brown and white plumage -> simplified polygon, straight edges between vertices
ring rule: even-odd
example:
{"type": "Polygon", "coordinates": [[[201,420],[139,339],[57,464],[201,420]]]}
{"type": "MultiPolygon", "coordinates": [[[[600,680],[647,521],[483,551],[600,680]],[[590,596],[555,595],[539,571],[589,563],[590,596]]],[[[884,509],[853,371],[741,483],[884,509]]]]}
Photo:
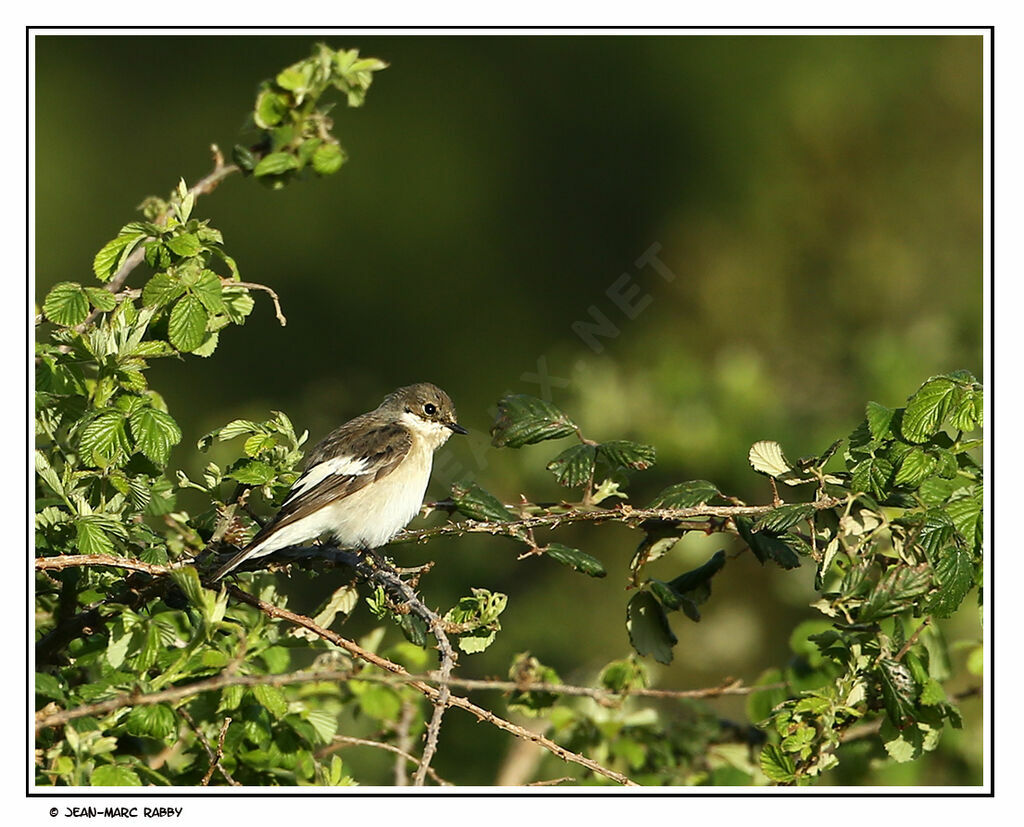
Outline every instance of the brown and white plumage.
{"type": "Polygon", "coordinates": [[[352,419],[325,437],[309,454],[303,474],[297,479],[276,515],[259,532],[248,545],[212,575],[215,581],[243,562],[329,533],[341,546],[370,549],[384,545],[418,514],[431,471],[433,454],[453,433],[466,433],[457,423],[452,400],[439,388],[426,382],[397,389],[374,410],[352,419]]]}

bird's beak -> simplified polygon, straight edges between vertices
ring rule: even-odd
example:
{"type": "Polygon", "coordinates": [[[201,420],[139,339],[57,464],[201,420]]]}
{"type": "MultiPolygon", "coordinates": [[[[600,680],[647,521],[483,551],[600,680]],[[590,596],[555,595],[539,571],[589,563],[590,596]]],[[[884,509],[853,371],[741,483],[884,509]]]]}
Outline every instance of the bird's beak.
{"type": "Polygon", "coordinates": [[[449,429],[455,433],[462,434],[466,434],[468,433],[467,429],[455,422],[449,422],[445,424],[449,429]]]}

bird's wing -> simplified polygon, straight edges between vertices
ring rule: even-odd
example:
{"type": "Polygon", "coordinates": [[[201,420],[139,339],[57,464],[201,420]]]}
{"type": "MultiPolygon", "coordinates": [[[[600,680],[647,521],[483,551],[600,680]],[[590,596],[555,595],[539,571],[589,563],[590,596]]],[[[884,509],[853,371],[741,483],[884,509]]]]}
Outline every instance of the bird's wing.
{"type": "Polygon", "coordinates": [[[308,516],[323,507],[339,500],[386,476],[396,469],[409,452],[413,441],[410,434],[403,426],[393,423],[367,428],[353,420],[329,435],[310,454],[307,468],[295,482],[277,514],[254,538],[247,548],[252,548],[265,540],[277,531],[308,516]]]}

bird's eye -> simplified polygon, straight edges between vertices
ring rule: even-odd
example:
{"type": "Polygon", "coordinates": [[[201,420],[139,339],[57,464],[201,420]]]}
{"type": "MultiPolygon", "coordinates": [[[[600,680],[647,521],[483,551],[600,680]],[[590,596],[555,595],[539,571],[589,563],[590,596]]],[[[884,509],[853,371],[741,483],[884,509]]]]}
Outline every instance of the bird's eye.
{"type": "Polygon", "coordinates": [[[433,416],[436,413],[437,409],[435,405],[431,403],[426,403],[423,408],[425,413],[429,416],[433,416]]]}

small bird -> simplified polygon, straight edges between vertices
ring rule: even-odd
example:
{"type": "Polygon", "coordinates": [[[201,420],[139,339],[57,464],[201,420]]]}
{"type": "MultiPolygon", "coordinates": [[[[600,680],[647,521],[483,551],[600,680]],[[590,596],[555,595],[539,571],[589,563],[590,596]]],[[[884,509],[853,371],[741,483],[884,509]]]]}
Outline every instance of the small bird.
{"type": "Polygon", "coordinates": [[[372,550],[385,544],[418,514],[430,476],[434,452],[454,433],[467,434],[467,430],[457,423],[455,409],[447,393],[431,383],[418,383],[395,390],[374,410],[354,418],[328,435],[310,452],[304,473],[296,480],[277,514],[256,535],[251,542],[210,577],[214,582],[245,561],[330,533],[341,546],[372,550]]]}

